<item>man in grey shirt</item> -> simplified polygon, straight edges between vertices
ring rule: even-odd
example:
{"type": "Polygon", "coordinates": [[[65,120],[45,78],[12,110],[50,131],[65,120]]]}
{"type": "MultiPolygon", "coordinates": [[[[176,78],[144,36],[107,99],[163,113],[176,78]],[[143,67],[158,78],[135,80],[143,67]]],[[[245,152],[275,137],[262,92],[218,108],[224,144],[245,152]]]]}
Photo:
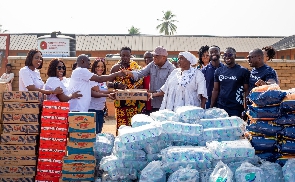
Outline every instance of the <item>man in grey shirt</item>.
{"type": "MultiPolygon", "coordinates": [[[[169,61],[167,59],[168,54],[165,48],[159,46],[152,52],[153,56],[153,61],[147,65],[147,66],[142,69],[138,71],[133,71],[129,72],[130,76],[131,76],[136,80],[137,80],[143,77],[150,75],[150,88],[149,92],[154,93],[160,90],[160,89],[165,83],[167,79],[170,74],[175,68],[175,66],[169,61]]],[[[155,98],[151,100],[152,110],[152,112],[158,111],[161,106],[162,101],[164,97],[155,97],[155,98]]]]}

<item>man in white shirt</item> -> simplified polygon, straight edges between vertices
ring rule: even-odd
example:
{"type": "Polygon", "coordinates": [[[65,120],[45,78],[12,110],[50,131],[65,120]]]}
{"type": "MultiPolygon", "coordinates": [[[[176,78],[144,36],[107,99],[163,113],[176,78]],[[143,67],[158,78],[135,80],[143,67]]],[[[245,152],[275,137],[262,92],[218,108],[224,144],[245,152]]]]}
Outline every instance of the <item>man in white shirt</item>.
{"type": "Polygon", "coordinates": [[[12,73],[12,65],[8,63],[6,66],[6,73],[3,74],[0,79],[0,82],[3,82],[7,84],[9,92],[10,91],[12,91],[12,82],[14,78],[14,73],[12,73]]]}
{"type": "Polygon", "coordinates": [[[72,93],[79,91],[83,96],[78,99],[72,99],[69,101],[70,105],[70,111],[83,112],[88,112],[89,107],[91,99],[91,89],[94,85],[90,82],[92,81],[96,81],[94,82],[102,83],[108,81],[112,81],[117,77],[123,77],[127,75],[124,71],[116,72],[112,74],[99,76],[95,74],[90,72],[88,69],[89,69],[91,64],[88,56],[84,54],[82,54],[78,56],[77,61],[77,67],[72,73],[69,84],[68,90],[72,93]]]}

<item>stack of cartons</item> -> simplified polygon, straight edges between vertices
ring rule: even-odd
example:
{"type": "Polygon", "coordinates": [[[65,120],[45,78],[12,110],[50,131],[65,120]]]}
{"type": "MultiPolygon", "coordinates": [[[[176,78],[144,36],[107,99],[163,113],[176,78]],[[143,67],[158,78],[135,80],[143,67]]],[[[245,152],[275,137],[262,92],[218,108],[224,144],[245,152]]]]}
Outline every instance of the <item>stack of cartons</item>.
{"type": "Polygon", "coordinates": [[[63,158],[66,153],[66,147],[68,135],[68,121],[69,103],[65,102],[49,101],[43,101],[43,109],[41,119],[41,124],[40,143],[38,161],[36,180],[37,181],[55,182],[59,182],[62,174],[62,170],[63,158]]]}
{"type": "Polygon", "coordinates": [[[1,137],[2,129],[2,115],[3,101],[3,92],[9,91],[8,90],[8,88],[6,83],[0,82],[0,135],[1,137]]]}
{"type": "Polygon", "coordinates": [[[94,174],[96,162],[94,155],[94,142],[96,141],[95,126],[95,113],[89,112],[70,112],[68,117],[69,123],[69,141],[67,145],[67,150],[68,156],[64,157],[64,161],[62,173],[62,181],[94,181],[94,174]]]}
{"type": "Polygon", "coordinates": [[[37,159],[36,154],[36,150],[37,138],[39,134],[39,121],[40,103],[42,102],[43,96],[42,94],[36,91],[31,91],[27,92],[23,91],[9,91],[3,93],[3,111],[2,118],[3,126],[1,138],[0,151],[0,181],[24,181],[29,182],[34,180],[37,159]]]}

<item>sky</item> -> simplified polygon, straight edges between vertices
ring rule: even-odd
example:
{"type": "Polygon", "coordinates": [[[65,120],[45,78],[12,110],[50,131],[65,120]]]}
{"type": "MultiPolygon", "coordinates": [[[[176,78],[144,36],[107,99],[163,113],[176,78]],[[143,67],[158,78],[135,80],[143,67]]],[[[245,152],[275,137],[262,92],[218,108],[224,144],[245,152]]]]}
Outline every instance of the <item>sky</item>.
{"type": "Polygon", "coordinates": [[[180,0],[93,0],[47,0],[0,0],[0,25],[2,25],[2,30],[8,30],[8,33],[49,33],[55,31],[60,31],[63,33],[86,34],[128,34],[128,29],[133,26],[140,29],[141,34],[160,35],[156,27],[160,22],[156,20],[163,17],[163,11],[171,10],[176,16],[177,24],[177,31],[175,35],[201,35],[224,36],[289,36],[295,34],[295,0],[180,0]]]}

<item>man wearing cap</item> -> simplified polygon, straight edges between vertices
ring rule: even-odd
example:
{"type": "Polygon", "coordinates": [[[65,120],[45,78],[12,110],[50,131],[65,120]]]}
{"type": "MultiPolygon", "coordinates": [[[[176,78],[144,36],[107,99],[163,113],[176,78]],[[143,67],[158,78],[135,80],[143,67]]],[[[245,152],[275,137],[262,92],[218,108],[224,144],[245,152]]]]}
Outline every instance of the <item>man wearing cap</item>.
{"type": "MultiPolygon", "coordinates": [[[[142,69],[138,71],[132,71],[128,73],[131,76],[136,80],[147,76],[150,75],[150,88],[149,92],[151,93],[155,93],[160,91],[160,89],[165,83],[167,79],[170,74],[175,68],[175,66],[169,61],[167,59],[168,54],[166,49],[160,46],[159,46],[152,52],[153,56],[153,61],[147,65],[147,66],[142,69]]],[[[157,111],[158,111],[161,106],[162,101],[164,96],[160,96],[160,97],[153,98],[151,102],[152,108],[152,112],[157,111]]]]}

